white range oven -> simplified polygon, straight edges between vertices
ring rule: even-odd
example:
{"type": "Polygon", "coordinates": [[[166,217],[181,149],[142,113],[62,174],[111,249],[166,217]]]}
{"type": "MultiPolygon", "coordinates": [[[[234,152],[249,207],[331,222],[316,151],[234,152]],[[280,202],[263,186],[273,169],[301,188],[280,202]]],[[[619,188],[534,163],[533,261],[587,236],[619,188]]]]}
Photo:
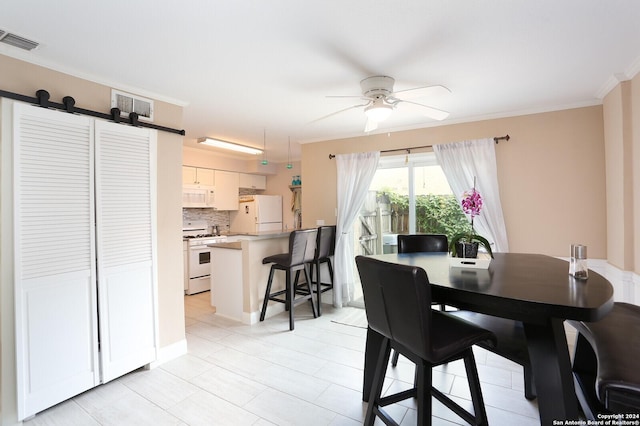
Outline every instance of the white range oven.
{"type": "Polygon", "coordinates": [[[184,288],[185,294],[190,295],[211,290],[211,248],[206,245],[208,244],[226,241],[226,236],[213,235],[210,231],[210,227],[206,221],[193,221],[183,223],[183,238],[187,240],[188,247],[187,248],[188,252],[186,258],[188,263],[184,266],[188,272],[187,274],[188,280],[185,280],[184,288]]]}

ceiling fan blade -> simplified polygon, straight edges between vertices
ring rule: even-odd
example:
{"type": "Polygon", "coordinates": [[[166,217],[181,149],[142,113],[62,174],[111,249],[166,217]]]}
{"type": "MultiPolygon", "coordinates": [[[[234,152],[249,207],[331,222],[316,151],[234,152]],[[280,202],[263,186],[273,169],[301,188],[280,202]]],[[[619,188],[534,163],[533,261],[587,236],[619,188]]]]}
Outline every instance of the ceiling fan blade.
{"type": "Polygon", "coordinates": [[[361,95],[327,95],[326,98],[357,98],[366,100],[368,98],[365,98],[361,95]]]}
{"type": "Polygon", "coordinates": [[[355,108],[364,107],[368,105],[368,102],[367,104],[355,105],[339,110],[321,117],[311,121],[306,124],[311,124],[328,118],[341,113],[355,108]]]}
{"type": "Polygon", "coordinates": [[[378,122],[370,118],[367,118],[367,120],[364,131],[366,133],[370,132],[377,129],[378,125],[378,122]]]}
{"type": "Polygon", "coordinates": [[[440,85],[435,85],[431,86],[427,86],[408,89],[393,92],[393,96],[401,100],[410,99],[416,99],[426,97],[433,97],[445,95],[452,93],[447,87],[440,85]]]}
{"type": "Polygon", "coordinates": [[[421,104],[405,100],[401,100],[397,105],[402,105],[405,109],[409,108],[414,111],[418,113],[433,119],[438,120],[443,120],[447,118],[450,113],[446,111],[435,108],[421,104]]]}
{"type": "Polygon", "coordinates": [[[315,50],[319,51],[326,57],[331,58],[333,63],[342,64],[350,70],[352,74],[361,75],[375,75],[374,71],[356,56],[358,56],[359,49],[354,49],[355,46],[347,46],[344,41],[340,45],[332,44],[325,44],[318,46],[315,50]]]}

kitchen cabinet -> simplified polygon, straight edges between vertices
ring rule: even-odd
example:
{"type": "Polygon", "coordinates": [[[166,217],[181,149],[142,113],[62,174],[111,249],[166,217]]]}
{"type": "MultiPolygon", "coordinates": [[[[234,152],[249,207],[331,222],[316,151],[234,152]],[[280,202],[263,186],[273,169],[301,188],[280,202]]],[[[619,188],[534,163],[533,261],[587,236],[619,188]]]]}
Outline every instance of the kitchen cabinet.
{"type": "Polygon", "coordinates": [[[157,347],[156,269],[156,131],[117,124],[15,102],[13,106],[13,119],[7,124],[13,127],[13,211],[18,212],[13,218],[15,256],[14,260],[16,375],[18,419],[22,420],[99,384],[107,382],[156,360],[157,347]]]}
{"type": "Polygon", "coordinates": [[[236,172],[232,172],[215,170],[215,194],[212,204],[215,209],[220,210],[238,210],[239,206],[239,174],[236,172]]]}
{"type": "Polygon", "coordinates": [[[266,190],[266,176],[262,175],[249,174],[245,173],[240,173],[239,178],[240,188],[252,189],[261,190],[266,190]]]}
{"type": "Polygon", "coordinates": [[[189,166],[183,166],[182,170],[182,174],[183,186],[192,188],[211,187],[215,186],[215,175],[213,169],[200,168],[189,166]]]}

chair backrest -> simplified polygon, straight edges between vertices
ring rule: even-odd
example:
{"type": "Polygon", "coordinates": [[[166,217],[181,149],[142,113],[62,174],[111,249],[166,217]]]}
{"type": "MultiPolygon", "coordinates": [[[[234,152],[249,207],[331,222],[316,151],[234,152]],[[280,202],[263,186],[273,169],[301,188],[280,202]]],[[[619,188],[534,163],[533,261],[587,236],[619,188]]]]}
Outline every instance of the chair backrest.
{"type": "Polygon", "coordinates": [[[356,261],[362,284],[365,308],[369,327],[386,337],[399,343],[423,359],[432,360],[432,349],[430,335],[432,312],[431,305],[431,290],[426,272],[422,268],[385,262],[364,256],[357,256],[356,261]]]}
{"type": "Polygon", "coordinates": [[[401,234],[397,236],[398,249],[398,253],[429,252],[448,252],[448,240],[446,235],[442,234],[408,234],[410,235],[401,234]]]}
{"type": "Polygon", "coordinates": [[[318,229],[316,244],[315,256],[314,260],[323,259],[327,258],[333,255],[335,250],[335,242],[336,226],[319,226],[318,229]]]}
{"type": "Polygon", "coordinates": [[[296,230],[291,232],[289,239],[289,247],[290,265],[297,265],[312,261],[314,257],[316,244],[317,233],[317,229],[308,229],[304,230],[296,230]]]}

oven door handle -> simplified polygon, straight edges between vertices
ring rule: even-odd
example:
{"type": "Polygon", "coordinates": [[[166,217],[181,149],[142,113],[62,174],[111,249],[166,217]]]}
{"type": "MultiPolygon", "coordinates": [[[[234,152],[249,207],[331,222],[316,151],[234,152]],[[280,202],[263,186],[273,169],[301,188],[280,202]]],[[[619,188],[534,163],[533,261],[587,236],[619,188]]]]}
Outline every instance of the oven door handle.
{"type": "Polygon", "coordinates": [[[197,245],[195,246],[191,246],[190,249],[193,250],[199,250],[207,249],[211,248],[206,245],[197,245]]]}

